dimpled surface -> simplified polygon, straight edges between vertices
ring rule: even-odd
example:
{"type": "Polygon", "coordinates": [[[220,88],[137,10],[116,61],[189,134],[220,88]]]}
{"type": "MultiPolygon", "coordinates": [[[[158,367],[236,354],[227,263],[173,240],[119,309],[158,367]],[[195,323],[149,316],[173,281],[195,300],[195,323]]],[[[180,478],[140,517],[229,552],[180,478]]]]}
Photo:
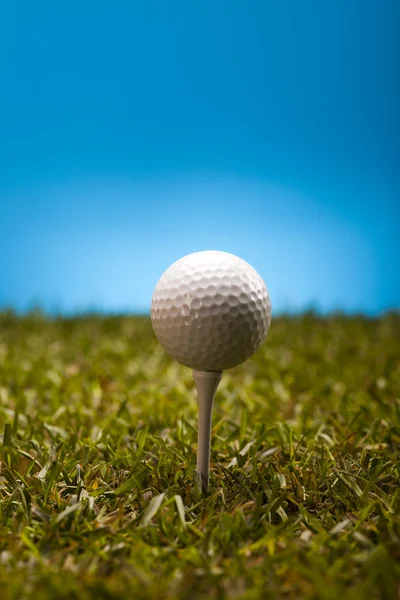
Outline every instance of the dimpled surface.
{"type": "Polygon", "coordinates": [[[217,251],[205,251],[187,255],[176,262],[165,271],[157,283],[152,297],[151,314],[152,325],[157,338],[167,351],[179,362],[193,369],[204,371],[221,371],[235,366],[243,362],[254,353],[266,337],[271,321],[271,304],[266,286],[259,274],[246,262],[238,257],[228,253],[217,251]]]}

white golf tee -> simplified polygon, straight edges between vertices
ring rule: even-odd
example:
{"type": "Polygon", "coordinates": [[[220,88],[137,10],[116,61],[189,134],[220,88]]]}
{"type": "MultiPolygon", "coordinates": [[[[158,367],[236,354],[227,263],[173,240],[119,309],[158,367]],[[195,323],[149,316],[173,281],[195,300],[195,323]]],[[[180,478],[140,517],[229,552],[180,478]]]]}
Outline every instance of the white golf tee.
{"type": "Polygon", "coordinates": [[[199,416],[198,425],[197,472],[198,485],[203,491],[207,491],[209,478],[210,464],[210,456],[212,417],[213,404],[215,395],[222,376],[222,371],[201,371],[193,370],[193,375],[198,395],[199,416]]]}

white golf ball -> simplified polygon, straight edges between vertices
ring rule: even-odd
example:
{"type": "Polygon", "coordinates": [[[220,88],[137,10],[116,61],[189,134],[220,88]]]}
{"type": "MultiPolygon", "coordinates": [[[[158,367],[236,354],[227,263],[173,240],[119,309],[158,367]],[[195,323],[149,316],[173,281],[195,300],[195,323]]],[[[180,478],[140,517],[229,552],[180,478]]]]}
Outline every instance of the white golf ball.
{"type": "Polygon", "coordinates": [[[259,347],[267,335],[271,320],[271,304],[266,286],[259,274],[245,261],[234,255],[219,251],[204,251],[187,255],[173,264],[163,273],[154,290],[151,307],[151,318],[154,331],[158,340],[177,361],[193,369],[200,371],[220,371],[237,366],[251,356],[259,347]]]}

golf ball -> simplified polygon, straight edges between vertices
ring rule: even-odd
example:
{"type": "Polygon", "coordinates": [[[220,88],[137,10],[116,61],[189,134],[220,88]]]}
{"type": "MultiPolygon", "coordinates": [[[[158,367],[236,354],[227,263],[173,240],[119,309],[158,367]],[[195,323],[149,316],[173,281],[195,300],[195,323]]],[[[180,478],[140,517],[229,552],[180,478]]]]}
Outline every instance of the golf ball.
{"type": "Polygon", "coordinates": [[[198,371],[221,371],[237,366],[251,356],[259,347],[267,335],[271,320],[271,305],[268,291],[262,279],[252,266],[237,256],[222,251],[204,251],[187,255],[170,266],[163,274],[156,285],[152,298],[151,317],[153,328],[157,339],[178,362],[198,371]]]}

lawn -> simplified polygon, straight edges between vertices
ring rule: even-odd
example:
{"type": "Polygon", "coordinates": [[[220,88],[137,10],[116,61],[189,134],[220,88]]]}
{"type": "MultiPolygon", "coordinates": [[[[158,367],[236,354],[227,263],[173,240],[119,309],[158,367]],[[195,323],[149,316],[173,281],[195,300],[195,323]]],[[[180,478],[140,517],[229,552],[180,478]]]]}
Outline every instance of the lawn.
{"type": "Polygon", "coordinates": [[[250,361],[225,374],[217,394],[214,415],[210,491],[203,497],[193,485],[196,446],[197,406],[191,371],[170,359],[154,339],[148,318],[88,316],[74,319],[47,319],[38,313],[21,318],[5,312],[0,317],[0,599],[179,599],[369,599],[395,599],[400,594],[400,315],[391,314],[376,320],[338,315],[322,319],[311,314],[274,319],[266,343],[250,361]]]}

